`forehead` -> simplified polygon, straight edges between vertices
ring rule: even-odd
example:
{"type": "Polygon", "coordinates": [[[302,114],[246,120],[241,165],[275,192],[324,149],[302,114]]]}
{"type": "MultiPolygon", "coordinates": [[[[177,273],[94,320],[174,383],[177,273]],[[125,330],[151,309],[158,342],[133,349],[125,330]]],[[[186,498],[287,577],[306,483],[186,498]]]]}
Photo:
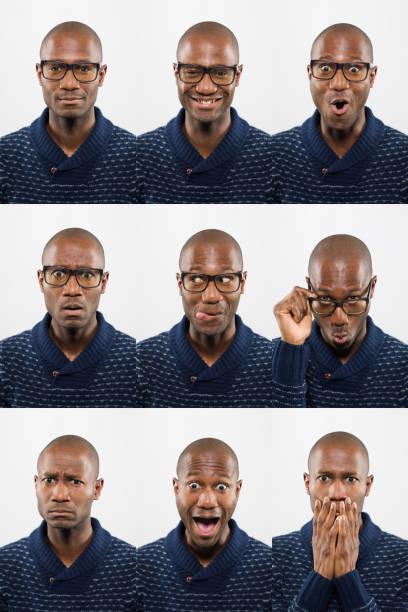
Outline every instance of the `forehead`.
{"type": "Polygon", "coordinates": [[[84,475],[92,472],[92,463],[88,454],[83,449],[72,447],[61,447],[57,446],[50,448],[43,452],[39,459],[38,466],[39,473],[68,473],[77,475],[82,474],[84,475]]]}
{"type": "Polygon", "coordinates": [[[178,59],[181,63],[189,63],[198,64],[206,66],[217,65],[226,65],[230,66],[234,65],[238,62],[238,58],[231,41],[228,36],[218,35],[192,35],[186,39],[179,50],[178,59]]]}
{"type": "Polygon", "coordinates": [[[234,461],[230,454],[222,450],[211,450],[206,451],[190,451],[184,458],[180,467],[180,476],[185,478],[189,475],[199,475],[203,477],[209,477],[219,475],[223,475],[232,479],[236,472],[236,466],[234,461]]]}
{"type": "Polygon", "coordinates": [[[367,42],[363,36],[357,33],[335,32],[329,32],[320,37],[313,47],[312,59],[317,59],[321,58],[332,59],[338,61],[359,61],[371,62],[370,50],[367,42]]]}
{"type": "Polygon", "coordinates": [[[42,49],[42,59],[51,59],[65,61],[69,63],[77,61],[86,61],[96,63],[101,62],[100,52],[99,48],[93,36],[85,33],[61,32],[53,35],[48,38],[42,49]]]}
{"type": "Polygon", "coordinates": [[[242,266],[240,258],[235,247],[227,241],[223,242],[211,243],[208,242],[200,243],[194,243],[184,251],[181,260],[181,266],[184,272],[193,269],[211,274],[212,272],[235,271],[239,271],[242,266]]]}
{"type": "Polygon", "coordinates": [[[357,446],[351,444],[327,443],[316,448],[313,452],[310,459],[310,469],[311,473],[326,472],[345,472],[362,473],[367,471],[366,459],[361,449],[357,446]]]}
{"type": "Polygon", "coordinates": [[[61,238],[51,243],[44,254],[44,265],[57,265],[78,268],[82,267],[99,268],[103,268],[103,258],[97,246],[92,240],[68,238],[61,238]]]}
{"type": "Polygon", "coordinates": [[[311,281],[315,289],[319,287],[324,287],[336,289],[365,289],[369,281],[369,271],[366,264],[360,259],[349,260],[338,258],[331,260],[318,260],[314,262],[310,274],[311,281]]]}

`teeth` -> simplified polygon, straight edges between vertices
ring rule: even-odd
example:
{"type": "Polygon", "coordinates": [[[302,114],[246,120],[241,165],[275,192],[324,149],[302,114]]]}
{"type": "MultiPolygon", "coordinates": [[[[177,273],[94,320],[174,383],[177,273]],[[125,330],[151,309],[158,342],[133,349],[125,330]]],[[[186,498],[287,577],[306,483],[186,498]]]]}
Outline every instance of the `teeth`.
{"type": "Polygon", "coordinates": [[[197,103],[198,102],[201,104],[209,105],[214,103],[218,100],[214,99],[209,100],[207,99],[197,99],[197,103]]]}

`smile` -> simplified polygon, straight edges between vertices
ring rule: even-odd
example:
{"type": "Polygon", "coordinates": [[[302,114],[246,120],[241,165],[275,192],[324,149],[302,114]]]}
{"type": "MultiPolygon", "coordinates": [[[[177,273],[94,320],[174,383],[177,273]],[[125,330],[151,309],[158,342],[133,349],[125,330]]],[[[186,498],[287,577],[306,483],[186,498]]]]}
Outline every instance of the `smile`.
{"type": "Polygon", "coordinates": [[[192,100],[198,104],[202,105],[209,106],[213,105],[219,101],[223,99],[221,98],[217,98],[213,99],[203,98],[192,97],[190,96],[192,100]]]}

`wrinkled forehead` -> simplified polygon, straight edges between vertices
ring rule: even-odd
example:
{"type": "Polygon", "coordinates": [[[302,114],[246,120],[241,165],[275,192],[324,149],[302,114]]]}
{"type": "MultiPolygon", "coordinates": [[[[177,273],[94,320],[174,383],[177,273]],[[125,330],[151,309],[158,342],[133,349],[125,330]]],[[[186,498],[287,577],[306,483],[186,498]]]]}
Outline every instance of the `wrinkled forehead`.
{"type": "Polygon", "coordinates": [[[358,61],[371,62],[372,59],[370,47],[364,36],[357,33],[345,32],[328,32],[320,37],[313,46],[312,53],[312,59],[318,59],[322,58],[340,62],[345,61],[358,61]]]}
{"type": "Polygon", "coordinates": [[[312,451],[309,462],[309,467],[311,475],[323,472],[340,473],[350,473],[367,474],[368,468],[367,458],[359,446],[351,444],[328,443],[319,446],[312,451]]]}
{"type": "Polygon", "coordinates": [[[232,66],[238,64],[238,57],[237,52],[228,36],[220,34],[205,34],[200,35],[190,35],[182,44],[178,51],[178,61],[182,63],[189,63],[207,66],[216,65],[223,65],[232,66]]]}
{"type": "Polygon", "coordinates": [[[83,449],[66,446],[52,446],[44,451],[40,456],[38,460],[38,473],[41,474],[47,473],[52,474],[67,474],[79,476],[89,477],[95,472],[95,468],[88,453],[83,449]]]}
{"type": "Polygon", "coordinates": [[[226,271],[240,271],[242,266],[241,260],[236,248],[226,240],[225,242],[205,242],[195,243],[186,248],[183,253],[180,262],[182,271],[188,271],[192,270],[197,271],[201,270],[204,272],[210,270],[216,273],[226,271]]]}
{"type": "Polygon", "coordinates": [[[361,259],[336,258],[331,260],[327,259],[318,259],[313,262],[310,272],[310,279],[312,284],[315,289],[319,287],[330,287],[344,289],[365,289],[370,279],[370,271],[366,262],[361,259]]]}
{"type": "Polygon", "coordinates": [[[57,60],[70,62],[81,61],[86,61],[94,63],[100,63],[101,59],[101,54],[100,49],[95,39],[91,34],[71,32],[61,32],[51,35],[45,42],[41,50],[41,59],[48,60],[57,60]]]}
{"type": "Polygon", "coordinates": [[[220,476],[232,479],[238,477],[236,464],[231,455],[224,451],[207,450],[209,451],[192,451],[187,453],[182,460],[179,470],[179,474],[180,478],[187,478],[191,476],[215,477],[220,476]]]}
{"type": "Polygon", "coordinates": [[[62,238],[54,241],[47,247],[43,257],[43,265],[56,266],[97,268],[102,269],[104,266],[103,258],[101,253],[97,246],[93,241],[79,238],[62,238]]]}

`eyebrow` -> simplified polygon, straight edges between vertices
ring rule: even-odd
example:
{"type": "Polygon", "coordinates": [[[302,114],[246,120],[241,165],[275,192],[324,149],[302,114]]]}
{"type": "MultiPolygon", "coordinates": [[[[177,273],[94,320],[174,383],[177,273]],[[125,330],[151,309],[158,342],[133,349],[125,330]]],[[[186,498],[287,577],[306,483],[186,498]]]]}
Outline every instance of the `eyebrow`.
{"type": "MultiPolygon", "coordinates": [[[[321,60],[325,59],[332,60],[334,59],[334,56],[328,55],[323,55],[316,59],[321,60]]],[[[350,61],[359,61],[364,62],[365,60],[358,56],[350,56],[350,61]]],[[[351,63],[349,62],[343,62],[345,63],[351,63]]],[[[343,63],[342,62],[338,62],[341,63],[343,63]]]]}
{"type": "MultiPolygon", "coordinates": [[[[213,474],[214,477],[219,477],[232,480],[232,478],[229,474],[218,472],[214,473],[213,474]]],[[[202,474],[202,472],[197,472],[191,471],[186,474],[187,477],[196,476],[201,476],[202,474]]]]}
{"type": "MultiPolygon", "coordinates": [[[[332,291],[330,288],[319,287],[315,289],[317,290],[315,291],[327,293],[329,294],[333,292],[332,291]]],[[[354,288],[346,289],[344,290],[350,293],[356,292],[360,292],[364,291],[364,288],[356,287],[358,288],[354,288]]]]}
{"type": "MultiPolygon", "coordinates": [[[[56,477],[60,477],[59,473],[53,472],[45,472],[41,474],[40,473],[40,477],[51,477],[55,478],[56,477]]],[[[79,475],[75,474],[66,474],[65,473],[64,478],[70,479],[83,480],[83,477],[79,475]]]]}
{"type": "MultiPolygon", "coordinates": [[[[352,471],[347,471],[343,472],[339,472],[342,477],[347,477],[351,476],[355,477],[360,476],[358,472],[352,471]]],[[[320,475],[333,476],[335,472],[323,470],[318,470],[320,471],[316,471],[316,475],[320,475]]]]}
{"type": "MultiPolygon", "coordinates": [[[[189,272],[200,271],[202,271],[204,267],[205,266],[196,265],[198,266],[193,266],[191,267],[189,272]]],[[[230,266],[224,266],[220,265],[219,268],[220,269],[226,272],[228,271],[232,273],[233,273],[232,267],[230,266]]]]}

